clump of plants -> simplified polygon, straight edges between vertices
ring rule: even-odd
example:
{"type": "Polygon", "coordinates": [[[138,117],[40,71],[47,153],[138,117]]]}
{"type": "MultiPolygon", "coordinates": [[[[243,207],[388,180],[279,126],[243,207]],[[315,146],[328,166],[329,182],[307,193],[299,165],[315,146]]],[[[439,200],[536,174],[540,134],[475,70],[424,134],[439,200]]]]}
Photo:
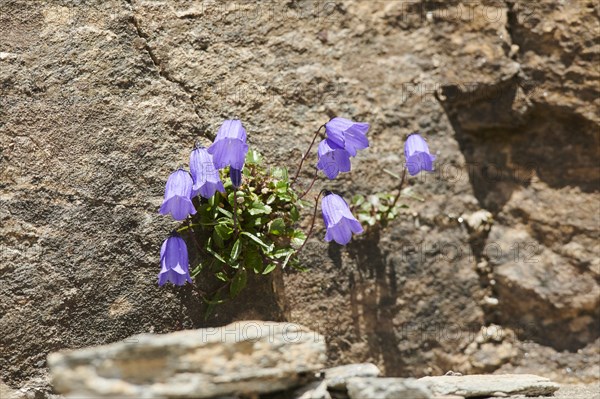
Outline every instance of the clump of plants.
{"type": "Polygon", "coordinates": [[[267,275],[276,269],[289,267],[304,270],[298,256],[311,237],[317,218],[319,203],[326,230],[324,241],[345,245],[351,241],[353,235],[362,233],[365,227],[383,226],[398,215],[398,202],[407,172],[413,176],[423,170],[433,171],[434,156],[430,154],[427,144],[419,134],[413,133],[406,139],[405,150],[406,163],[396,193],[381,193],[369,200],[357,195],[351,204],[359,219],[352,214],[351,208],[342,196],[327,190],[319,191],[312,202],[305,200],[319,174],[334,180],[339,174],[351,171],[351,159],[370,145],[367,136],[369,124],[336,117],[318,128],[293,177],[289,177],[287,168],[266,165],[260,153],[248,147],[246,131],[240,120],[227,120],[223,122],[213,143],[207,148],[196,144],[190,153],[189,172],[181,167],[168,177],[163,201],[159,213],[170,216],[180,223],[163,243],[160,253],[159,287],[169,282],[178,286],[190,283],[202,270],[207,270],[224,284],[214,297],[204,299],[211,305],[236,296],[245,287],[249,273],[267,275]],[[318,158],[315,176],[307,188],[299,190],[297,182],[302,168],[323,128],[325,133],[317,148],[318,158]],[[311,221],[307,232],[300,228],[301,208],[313,207],[311,221]],[[187,246],[192,244],[199,255],[198,261],[190,265],[187,246]]]}

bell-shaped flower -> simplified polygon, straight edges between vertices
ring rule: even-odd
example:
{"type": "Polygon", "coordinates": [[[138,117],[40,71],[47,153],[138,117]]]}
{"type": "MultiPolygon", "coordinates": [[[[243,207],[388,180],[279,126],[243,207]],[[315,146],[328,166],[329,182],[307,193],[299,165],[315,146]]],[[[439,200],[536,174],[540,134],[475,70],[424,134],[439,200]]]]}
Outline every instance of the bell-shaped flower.
{"type": "Polygon", "coordinates": [[[196,214],[196,210],[191,200],[192,189],[193,183],[192,178],[188,172],[182,169],[179,169],[172,173],[167,180],[163,203],[160,208],[159,213],[165,215],[171,214],[174,219],[180,221],[185,219],[190,215],[196,214]]]}
{"type": "Polygon", "coordinates": [[[341,245],[346,245],[351,239],[353,233],[358,234],[363,232],[363,228],[356,218],[352,214],[347,204],[343,198],[338,195],[332,193],[328,193],[324,197],[321,204],[323,217],[325,223],[326,229],[325,241],[329,242],[333,240],[341,245]]]}
{"type": "Polygon", "coordinates": [[[329,179],[333,179],[341,172],[349,172],[351,169],[350,154],[344,149],[339,147],[328,139],[326,139],[321,141],[318,147],[318,159],[317,168],[323,171],[329,179]]]}
{"type": "Polygon", "coordinates": [[[417,133],[412,133],[407,139],[404,147],[406,162],[406,166],[411,176],[414,176],[423,170],[431,172],[434,170],[433,163],[436,157],[430,154],[428,146],[425,140],[417,133]]]}
{"type": "Polygon", "coordinates": [[[242,171],[237,169],[235,169],[232,167],[230,167],[230,176],[232,183],[235,188],[237,188],[241,186],[242,178],[242,171]]]}
{"type": "Polygon", "coordinates": [[[225,190],[218,171],[213,164],[213,158],[204,147],[197,147],[190,153],[190,170],[193,180],[192,193],[192,197],[194,197],[198,194],[207,199],[211,198],[215,193],[217,191],[224,193],[225,190]]]}
{"type": "Polygon", "coordinates": [[[228,166],[238,170],[242,170],[245,162],[245,157],[249,147],[246,143],[246,132],[240,120],[225,120],[219,130],[217,136],[213,144],[209,147],[208,151],[213,157],[214,164],[217,169],[221,169],[228,166]]]}
{"type": "Polygon", "coordinates": [[[370,127],[368,123],[361,123],[352,121],[344,118],[337,117],[332,119],[325,125],[327,138],[337,146],[344,149],[352,156],[356,156],[357,150],[366,149],[369,145],[369,144],[366,134],[370,127]]]}
{"type": "Polygon", "coordinates": [[[185,242],[175,231],[171,236],[164,241],[161,247],[160,258],[161,270],[158,276],[158,282],[159,286],[163,286],[166,282],[170,282],[175,285],[180,286],[184,285],[186,281],[192,283],[192,280],[189,271],[189,263],[187,246],[185,242]]]}

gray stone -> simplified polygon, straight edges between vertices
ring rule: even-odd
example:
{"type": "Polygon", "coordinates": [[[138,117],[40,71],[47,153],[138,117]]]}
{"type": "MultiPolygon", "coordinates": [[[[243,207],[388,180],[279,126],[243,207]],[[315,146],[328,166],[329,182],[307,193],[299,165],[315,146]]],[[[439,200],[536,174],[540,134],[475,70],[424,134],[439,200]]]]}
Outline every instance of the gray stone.
{"type": "Polygon", "coordinates": [[[427,384],[433,392],[444,395],[454,394],[463,396],[467,398],[474,397],[498,396],[503,394],[508,395],[524,395],[529,396],[546,395],[550,395],[559,389],[559,385],[545,378],[534,375],[522,374],[505,374],[503,375],[477,375],[455,376],[437,376],[420,378],[418,381],[427,384]]]}
{"type": "Polygon", "coordinates": [[[326,381],[316,381],[297,389],[299,390],[294,391],[293,396],[294,399],[331,399],[331,395],[329,393],[326,381]]]}
{"type": "Polygon", "coordinates": [[[380,371],[378,367],[371,363],[362,363],[358,364],[351,364],[330,368],[325,370],[325,380],[329,389],[340,390],[346,389],[346,384],[348,379],[354,377],[377,377],[380,375],[380,371]]]}
{"type": "Polygon", "coordinates": [[[429,390],[427,385],[415,379],[409,378],[377,378],[369,377],[365,378],[359,377],[348,379],[347,384],[348,394],[351,399],[397,399],[401,398],[412,399],[429,399],[433,398],[432,394],[429,390]]]}
{"type": "Polygon", "coordinates": [[[162,398],[167,397],[192,398],[204,398],[241,393],[250,394],[271,392],[288,389],[303,383],[322,367],[325,359],[325,342],[322,336],[297,324],[247,321],[231,324],[225,327],[183,331],[164,335],[144,334],[110,345],[50,354],[48,360],[54,386],[56,391],[70,397],[162,398]]]}
{"type": "Polygon", "coordinates": [[[0,398],[3,399],[26,399],[26,396],[21,392],[14,390],[5,384],[0,380],[0,398]]]}

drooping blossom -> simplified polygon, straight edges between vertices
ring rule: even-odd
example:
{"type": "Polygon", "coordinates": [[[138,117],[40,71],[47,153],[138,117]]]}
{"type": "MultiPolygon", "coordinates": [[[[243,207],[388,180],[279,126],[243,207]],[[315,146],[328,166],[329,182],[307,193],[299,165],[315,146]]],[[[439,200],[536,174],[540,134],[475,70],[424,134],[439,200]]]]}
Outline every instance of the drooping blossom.
{"type": "Polygon", "coordinates": [[[192,178],[188,172],[182,169],[179,169],[172,173],[167,180],[163,203],[160,208],[159,213],[164,215],[171,214],[174,219],[180,221],[185,219],[190,215],[196,214],[196,210],[191,200],[192,189],[193,183],[192,178]]]}
{"type": "Polygon", "coordinates": [[[363,232],[363,228],[356,218],[352,214],[347,204],[343,198],[338,195],[331,193],[327,193],[323,198],[321,205],[323,217],[325,223],[326,229],[325,241],[329,242],[333,240],[341,245],[346,245],[351,239],[353,233],[358,234],[363,232]]]}
{"type": "Polygon", "coordinates": [[[214,143],[208,148],[208,152],[212,155],[214,164],[217,169],[221,169],[229,166],[238,170],[242,170],[244,166],[246,153],[248,152],[248,146],[246,143],[246,132],[240,120],[225,120],[218,132],[214,143]]]}
{"type": "Polygon", "coordinates": [[[190,153],[190,171],[193,179],[192,196],[194,198],[198,194],[207,199],[211,198],[215,193],[217,191],[224,193],[225,190],[218,171],[213,164],[213,158],[204,147],[197,147],[190,153]]]}
{"type": "Polygon", "coordinates": [[[189,263],[187,246],[184,240],[175,232],[174,232],[162,243],[160,257],[161,269],[158,278],[158,285],[163,286],[166,282],[170,282],[175,285],[180,286],[184,285],[186,281],[192,284],[192,280],[189,271],[189,263]]]}
{"type": "Polygon", "coordinates": [[[344,149],[337,146],[328,139],[326,139],[321,141],[318,147],[318,159],[317,168],[323,171],[329,179],[333,179],[341,172],[349,172],[351,169],[350,154],[344,149]]]}
{"type": "Polygon", "coordinates": [[[237,188],[241,186],[242,178],[242,171],[237,169],[235,169],[232,167],[230,167],[230,176],[232,183],[235,188],[237,188]]]}
{"type": "Polygon", "coordinates": [[[428,146],[425,140],[417,133],[412,133],[406,140],[404,151],[405,151],[406,165],[410,175],[414,176],[423,170],[431,172],[434,170],[433,163],[436,157],[430,154],[428,146]]]}
{"type": "Polygon", "coordinates": [[[325,124],[327,138],[335,145],[346,150],[351,156],[356,156],[358,150],[368,148],[369,144],[366,134],[371,126],[367,123],[354,122],[348,119],[337,117],[335,117],[325,124]]]}

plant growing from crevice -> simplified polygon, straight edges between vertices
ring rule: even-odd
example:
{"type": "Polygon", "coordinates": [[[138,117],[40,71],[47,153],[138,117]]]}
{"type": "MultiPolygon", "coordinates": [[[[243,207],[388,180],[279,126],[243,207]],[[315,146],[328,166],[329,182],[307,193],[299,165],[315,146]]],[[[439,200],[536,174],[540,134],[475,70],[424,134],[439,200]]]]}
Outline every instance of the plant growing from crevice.
{"type": "Polygon", "coordinates": [[[402,173],[396,194],[382,193],[369,197],[355,196],[350,207],[340,195],[322,189],[314,198],[314,202],[306,200],[320,172],[330,180],[351,169],[351,158],[370,145],[366,136],[370,125],[341,118],[334,118],[317,129],[308,150],[303,155],[293,177],[289,176],[287,168],[267,166],[260,154],[246,144],[246,132],[240,120],[228,120],[223,123],[213,143],[207,149],[196,143],[190,155],[190,173],[181,168],[172,173],[167,180],[164,200],[159,212],[165,215],[169,214],[181,224],[172,231],[161,247],[159,286],[169,282],[175,285],[184,285],[204,271],[213,275],[221,283],[219,288],[203,298],[211,310],[215,305],[238,295],[245,288],[249,273],[268,275],[278,268],[303,270],[299,257],[314,229],[320,199],[323,219],[326,227],[325,241],[333,241],[346,246],[353,234],[363,233],[362,221],[368,229],[384,227],[398,215],[399,201],[407,170],[412,176],[422,170],[432,170],[434,157],[430,155],[425,141],[418,135],[410,135],[404,148],[407,164],[402,173]],[[298,188],[300,172],[317,138],[321,135],[324,128],[325,136],[318,145],[318,159],[313,180],[303,189],[298,188]],[[313,207],[308,231],[298,228],[303,208],[313,207]],[[188,245],[192,245],[196,254],[193,264],[189,264],[188,245]],[[358,215],[358,221],[353,215],[351,209],[358,215]]]}

